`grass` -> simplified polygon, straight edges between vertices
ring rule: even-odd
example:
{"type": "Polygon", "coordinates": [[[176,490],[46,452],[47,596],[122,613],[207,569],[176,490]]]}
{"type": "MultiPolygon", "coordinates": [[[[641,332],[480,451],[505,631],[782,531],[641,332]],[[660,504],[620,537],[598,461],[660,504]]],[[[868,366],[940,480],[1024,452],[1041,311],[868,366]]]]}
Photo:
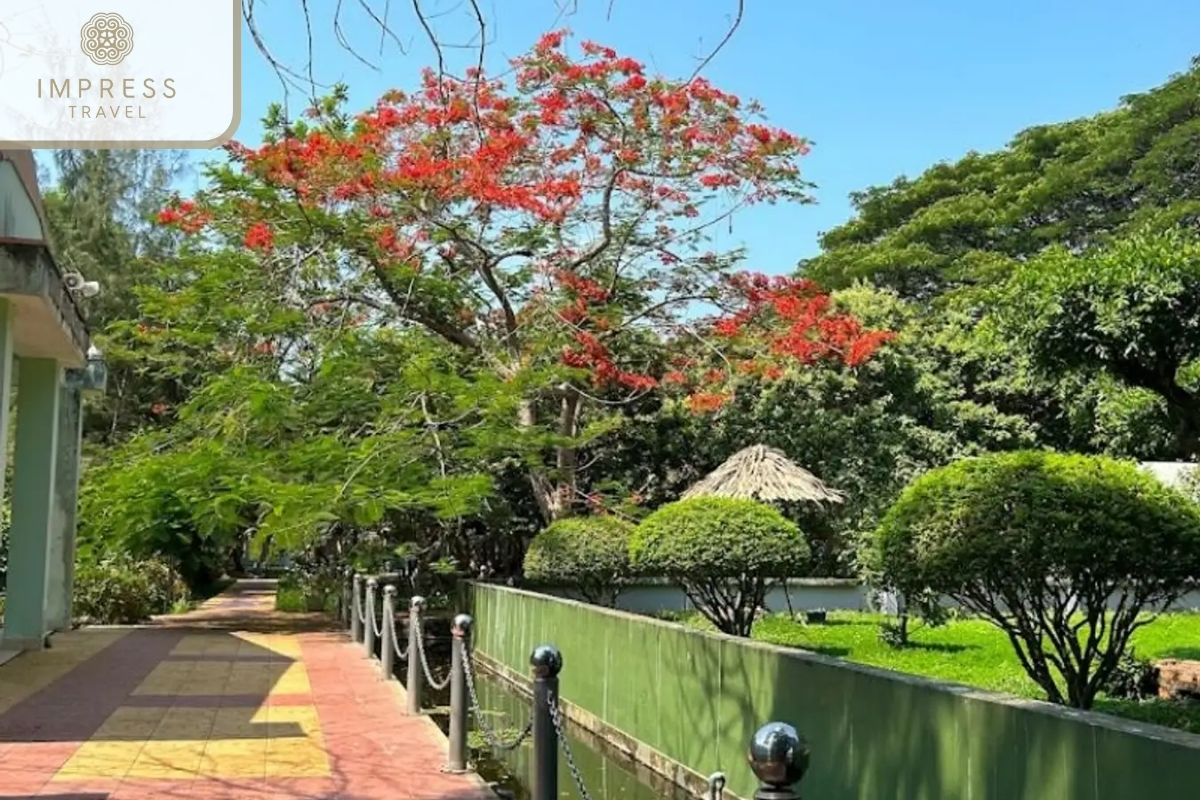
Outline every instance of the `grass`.
{"type": "MultiPolygon", "coordinates": [[[[982,620],[958,620],[939,628],[926,628],[918,622],[910,623],[910,642],[905,648],[892,648],[879,639],[879,626],[885,616],[851,612],[831,612],[825,624],[803,624],[780,614],[758,621],[752,638],[779,645],[793,647],[884,668],[1035,699],[1046,699],[1043,691],[1026,675],[1006,637],[1000,630],[982,620]]],[[[1134,634],[1133,645],[1137,657],[1150,659],[1179,658],[1200,660],[1200,614],[1165,614],[1134,634]]],[[[1100,698],[1095,710],[1194,732],[1200,734],[1200,703],[1151,700],[1139,702],[1100,698]]],[[[681,621],[697,627],[710,627],[706,621],[694,614],[681,621]]]]}

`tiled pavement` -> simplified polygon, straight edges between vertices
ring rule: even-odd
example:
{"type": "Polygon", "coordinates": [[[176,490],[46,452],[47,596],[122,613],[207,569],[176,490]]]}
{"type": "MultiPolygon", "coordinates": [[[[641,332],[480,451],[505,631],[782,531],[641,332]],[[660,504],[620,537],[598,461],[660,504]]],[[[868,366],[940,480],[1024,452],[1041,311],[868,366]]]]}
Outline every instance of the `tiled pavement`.
{"type": "Polygon", "coordinates": [[[397,683],[384,682],[359,650],[338,633],[321,629],[315,618],[297,620],[273,613],[273,589],[265,583],[242,582],[191,614],[160,619],[153,626],[130,629],[87,629],[54,636],[52,649],[23,655],[0,667],[0,798],[47,797],[62,800],[297,800],[305,798],[356,800],[483,800],[491,795],[474,776],[443,774],[444,741],[429,719],[404,716],[397,683]],[[296,622],[306,622],[308,630],[289,632],[296,622]]]}

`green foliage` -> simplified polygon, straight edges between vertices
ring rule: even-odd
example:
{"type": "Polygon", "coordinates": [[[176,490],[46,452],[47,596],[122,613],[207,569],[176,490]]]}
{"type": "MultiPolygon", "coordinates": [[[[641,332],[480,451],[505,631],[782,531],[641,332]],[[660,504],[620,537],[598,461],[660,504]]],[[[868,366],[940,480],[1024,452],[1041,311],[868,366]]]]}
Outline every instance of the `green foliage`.
{"type": "MultiPolygon", "coordinates": [[[[1190,69],[1151,91],[1123,99],[1118,110],[1059,124],[1038,126],[1018,133],[1007,147],[994,153],[972,153],[955,162],[939,163],[913,179],[905,177],[852,194],[855,217],[821,236],[822,253],[800,263],[800,272],[835,290],[865,279],[918,304],[925,324],[942,329],[938,374],[947,376],[964,401],[1027,421],[1041,446],[1154,460],[1188,459],[1190,450],[1177,444],[1178,411],[1169,416],[1164,395],[1134,388],[1141,385],[1090,372],[1071,374],[1036,369],[1025,350],[997,332],[989,315],[998,302],[992,291],[1050,245],[1078,254],[1130,236],[1147,226],[1154,232],[1200,221],[1200,105],[1200,60],[1196,60],[1190,69]]],[[[1086,328],[1066,326],[1066,343],[1086,328]]],[[[1026,297],[1017,294],[1016,313],[1024,316],[1026,297]]],[[[1053,267],[1048,261],[1032,268],[1045,273],[1053,267]]],[[[1196,386],[1180,379],[1189,392],[1196,386]]]]}
{"type": "Polygon", "coordinates": [[[630,576],[630,541],[634,526],[614,516],[598,516],[569,518],[552,523],[532,540],[525,556],[524,569],[526,577],[534,581],[558,584],[577,589],[586,601],[613,607],[623,584],[630,576]]]}
{"type": "Polygon", "coordinates": [[[1142,701],[1157,696],[1159,688],[1159,672],[1151,660],[1138,657],[1131,645],[1129,650],[1123,653],[1115,668],[1106,681],[1102,689],[1107,696],[1118,699],[1137,701],[1142,701]]]}
{"type": "Polygon", "coordinates": [[[1133,465],[1104,458],[1037,452],[1021,452],[968,459],[927,473],[906,489],[882,521],[867,553],[868,563],[882,584],[910,596],[926,591],[945,595],[1008,632],[1026,670],[1052,701],[1087,708],[1115,668],[1134,631],[1149,621],[1143,612],[1163,608],[1182,595],[1200,571],[1200,506],[1133,465]]]}
{"type": "Polygon", "coordinates": [[[91,624],[135,624],[148,621],[152,615],[171,613],[188,595],[187,588],[170,565],[158,559],[135,559],[123,556],[113,556],[94,562],[82,562],[77,566],[74,594],[74,617],[91,624]]]}
{"type": "Polygon", "coordinates": [[[6,587],[10,544],[11,538],[11,503],[0,502],[0,591],[6,587]]]}
{"type": "Polygon", "coordinates": [[[1115,240],[1111,245],[1078,254],[1058,245],[1015,270],[1005,290],[1006,308],[999,317],[1013,338],[1028,349],[1035,368],[1048,377],[1072,372],[1105,373],[1129,387],[1158,394],[1178,432],[1178,451],[1188,457],[1200,451],[1200,404],[1184,370],[1200,359],[1200,240],[1194,234],[1172,229],[1164,232],[1146,230],[1115,240]]]}
{"type": "Polygon", "coordinates": [[[809,563],[810,549],[798,527],[774,508],[749,500],[702,496],[666,505],[645,518],[635,530],[630,543],[631,564],[638,573],[670,577],[685,591],[692,603],[722,631],[739,636],[749,635],[757,610],[763,606],[768,581],[800,575],[809,563]]]}
{"type": "Polygon", "coordinates": [[[963,286],[1003,280],[1015,265],[1055,243],[1076,250],[1133,232],[1147,223],[1163,228],[1200,217],[1200,105],[1200,59],[1190,69],[1149,92],[1124,98],[1117,110],[1058,124],[1038,126],[1019,132],[1006,148],[990,154],[971,153],[956,162],[936,164],[916,178],[898,178],[889,185],[872,187],[851,195],[857,216],[822,235],[822,254],[801,264],[806,275],[831,288],[842,288],[864,278],[913,298],[928,299],[963,286]]]}

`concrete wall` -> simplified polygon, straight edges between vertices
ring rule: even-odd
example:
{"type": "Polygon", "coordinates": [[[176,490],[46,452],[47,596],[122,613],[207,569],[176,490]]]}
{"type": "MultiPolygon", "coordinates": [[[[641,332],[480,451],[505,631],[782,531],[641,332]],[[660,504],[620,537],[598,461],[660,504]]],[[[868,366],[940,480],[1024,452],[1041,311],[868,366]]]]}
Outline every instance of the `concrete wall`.
{"type": "Polygon", "coordinates": [[[821,800],[958,800],[1170,800],[1200,797],[1200,736],[993,694],[727,636],[696,631],[657,620],[505,587],[474,585],[469,589],[476,652],[525,675],[533,646],[552,642],[563,652],[562,697],[616,729],[696,772],[726,771],[734,794],[750,798],[756,785],[743,755],[754,730],[769,720],[789,721],[811,740],[812,769],[799,787],[801,796],[821,800]]]}
{"type": "MultiPolygon", "coordinates": [[[[895,613],[895,600],[888,597],[879,597],[855,580],[827,579],[795,579],[788,581],[786,589],[781,585],[771,588],[766,597],[766,606],[770,612],[787,612],[789,594],[791,607],[796,612],[821,608],[828,610],[873,611],[895,613]]],[[[618,608],[636,613],[647,614],[663,611],[692,611],[692,604],[681,590],[665,581],[644,581],[632,586],[618,597],[618,608]]],[[[1172,606],[1172,610],[1200,611],[1200,589],[1188,593],[1172,606]]],[[[550,595],[572,599],[581,599],[568,588],[558,587],[547,587],[538,590],[550,595]]],[[[947,601],[949,607],[957,604],[947,601]]]]}

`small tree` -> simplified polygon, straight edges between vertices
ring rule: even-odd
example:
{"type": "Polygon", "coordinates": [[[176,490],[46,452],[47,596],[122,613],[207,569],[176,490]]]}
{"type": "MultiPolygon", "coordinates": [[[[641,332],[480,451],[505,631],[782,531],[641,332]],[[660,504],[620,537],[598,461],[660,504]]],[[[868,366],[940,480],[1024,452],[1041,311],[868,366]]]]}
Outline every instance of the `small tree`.
{"type": "Polygon", "coordinates": [[[533,539],[525,556],[524,571],[527,578],[537,581],[570,585],[589,603],[613,607],[631,572],[629,550],[633,525],[616,517],[607,515],[563,519],[549,525],[533,539]]]}
{"type": "Polygon", "coordinates": [[[679,585],[697,609],[721,631],[738,636],[749,636],[757,609],[763,605],[767,586],[771,580],[790,577],[807,564],[811,552],[798,527],[773,508],[750,500],[710,497],[684,500],[662,507],[642,521],[632,536],[631,555],[634,568],[640,573],[663,575],[679,585]]]}
{"type": "Polygon", "coordinates": [[[948,596],[1005,631],[1027,673],[1053,702],[1088,709],[1117,666],[1135,631],[1153,619],[1149,612],[1161,610],[1177,599],[1200,572],[1200,506],[1131,464],[1105,458],[1037,452],[1019,452],[968,459],[925,474],[904,491],[876,531],[868,553],[886,584],[908,595],[929,591],[948,596]]]}

